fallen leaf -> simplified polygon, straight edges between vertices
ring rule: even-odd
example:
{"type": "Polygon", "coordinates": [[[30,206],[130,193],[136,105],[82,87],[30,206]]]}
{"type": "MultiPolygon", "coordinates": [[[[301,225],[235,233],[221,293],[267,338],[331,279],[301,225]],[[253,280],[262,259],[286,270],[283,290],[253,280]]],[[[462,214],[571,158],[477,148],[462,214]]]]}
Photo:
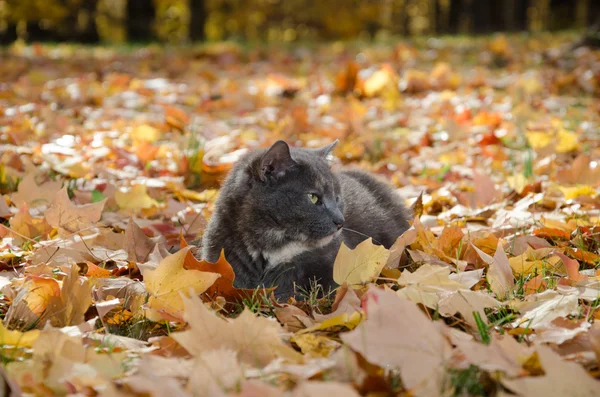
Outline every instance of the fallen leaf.
{"type": "Polygon", "coordinates": [[[100,220],[101,216],[106,200],[96,203],[77,206],[72,203],[69,198],[66,187],[63,187],[57,194],[45,214],[45,218],[50,225],[58,229],[60,235],[65,236],[81,231],[96,223],[100,220]]]}
{"type": "Polygon", "coordinates": [[[78,325],[84,321],[84,315],[92,303],[92,284],[84,277],[79,277],[79,267],[72,264],[70,272],[67,277],[63,280],[61,290],[59,295],[52,298],[48,306],[48,310],[50,313],[50,319],[53,326],[59,327],[63,327],[71,325],[78,325]]]}
{"type": "Polygon", "coordinates": [[[386,266],[392,269],[398,268],[400,259],[406,247],[415,242],[417,238],[417,233],[415,229],[411,227],[402,234],[390,248],[390,254],[386,262],[386,266]]]}
{"type": "Polygon", "coordinates": [[[148,195],[146,186],[141,184],[137,184],[132,186],[129,190],[125,192],[118,190],[115,194],[115,201],[121,209],[136,211],[156,207],[160,204],[148,195]]]}
{"type": "Polygon", "coordinates": [[[324,397],[339,396],[356,397],[361,396],[350,386],[343,383],[332,381],[325,382],[323,381],[305,381],[299,385],[293,390],[292,397],[324,397]]]}
{"type": "Polygon", "coordinates": [[[514,290],[515,282],[508,258],[501,243],[499,241],[494,256],[492,257],[473,245],[472,245],[483,261],[489,265],[486,277],[491,289],[500,300],[507,298],[514,290]]]}
{"type": "Polygon", "coordinates": [[[595,380],[578,364],[564,361],[560,356],[553,352],[550,348],[540,345],[536,349],[539,360],[545,372],[545,376],[530,377],[526,377],[514,379],[503,378],[501,381],[503,385],[520,396],[528,397],[531,396],[540,396],[559,397],[573,395],[582,397],[589,396],[597,396],[600,389],[600,382],[595,380]]]}
{"type": "Polygon", "coordinates": [[[350,332],[341,335],[341,339],[354,350],[362,354],[369,362],[388,369],[399,369],[403,384],[417,396],[437,395],[442,385],[444,370],[452,353],[452,348],[440,331],[439,327],[430,321],[415,303],[400,299],[391,292],[382,291],[376,288],[371,288],[368,293],[367,308],[367,317],[362,326],[350,332]],[[402,329],[402,338],[398,337],[398,331],[402,329]]]}
{"type": "Polygon", "coordinates": [[[237,359],[237,354],[235,351],[226,349],[220,349],[203,352],[195,360],[195,366],[189,374],[190,381],[187,386],[187,390],[191,392],[195,396],[203,397],[224,396],[228,393],[236,390],[244,377],[244,374],[241,366],[237,359]]]}
{"type": "Polygon", "coordinates": [[[568,279],[576,283],[585,280],[589,278],[585,275],[581,274],[579,271],[580,265],[578,261],[570,258],[563,254],[558,252],[553,253],[560,258],[566,269],[568,279]]]}
{"type": "Polygon", "coordinates": [[[523,302],[518,302],[513,304],[521,314],[519,318],[513,322],[513,326],[523,326],[534,329],[546,326],[551,323],[554,319],[567,316],[576,313],[578,309],[578,297],[575,295],[563,295],[551,290],[528,296],[523,302]]]}
{"type": "Polygon", "coordinates": [[[36,341],[39,336],[40,332],[39,330],[33,330],[25,332],[21,332],[17,330],[8,330],[1,321],[0,324],[0,346],[28,347],[32,347],[34,342],[36,341]]]}
{"type": "Polygon", "coordinates": [[[521,344],[515,341],[512,336],[507,335],[501,336],[494,335],[489,345],[484,344],[470,340],[456,338],[452,340],[453,344],[464,354],[467,362],[475,365],[486,371],[503,371],[507,376],[514,377],[523,373],[522,364],[532,353],[532,349],[528,348],[525,344],[521,344]]]}
{"type": "Polygon", "coordinates": [[[219,274],[199,271],[195,270],[184,270],[184,264],[185,258],[189,251],[189,246],[163,259],[155,270],[150,270],[145,273],[145,282],[146,288],[150,294],[147,306],[146,316],[153,321],[157,321],[161,319],[166,315],[182,318],[183,313],[183,301],[182,296],[190,296],[190,294],[199,294],[205,291],[220,277],[219,274]]]}
{"type": "Polygon", "coordinates": [[[124,247],[128,254],[129,260],[139,262],[143,262],[147,261],[150,254],[157,244],[162,255],[167,256],[166,241],[163,236],[153,237],[148,237],[143,231],[135,222],[131,216],[130,218],[124,236],[125,242],[124,247]]]}
{"type": "Polygon", "coordinates": [[[379,276],[389,257],[390,253],[385,247],[373,244],[372,239],[370,238],[358,244],[354,250],[352,250],[342,243],[335,260],[333,268],[333,278],[336,283],[340,284],[347,283],[351,285],[364,283],[372,281],[379,276]]]}
{"type": "Polygon", "coordinates": [[[438,309],[441,315],[446,316],[451,316],[456,313],[460,313],[464,319],[473,329],[477,329],[477,324],[472,313],[478,312],[483,322],[488,323],[487,317],[485,311],[486,308],[495,308],[501,306],[501,303],[483,291],[460,290],[442,295],[438,302],[438,309]]]}
{"type": "Polygon", "coordinates": [[[43,205],[49,205],[54,199],[61,188],[63,182],[57,181],[49,181],[45,182],[40,185],[36,184],[34,173],[28,173],[19,184],[17,192],[10,195],[12,201],[19,207],[26,205],[31,208],[43,205]]]}
{"type": "Polygon", "coordinates": [[[215,312],[210,311],[195,294],[188,298],[183,298],[184,308],[184,318],[190,326],[189,330],[170,334],[173,338],[194,356],[198,357],[205,351],[222,348],[236,351],[241,362],[263,367],[277,357],[282,357],[294,361],[301,361],[301,355],[283,343],[279,333],[281,328],[278,323],[256,315],[250,312],[247,308],[236,318],[232,320],[228,320],[218,317],[215,312]]]}

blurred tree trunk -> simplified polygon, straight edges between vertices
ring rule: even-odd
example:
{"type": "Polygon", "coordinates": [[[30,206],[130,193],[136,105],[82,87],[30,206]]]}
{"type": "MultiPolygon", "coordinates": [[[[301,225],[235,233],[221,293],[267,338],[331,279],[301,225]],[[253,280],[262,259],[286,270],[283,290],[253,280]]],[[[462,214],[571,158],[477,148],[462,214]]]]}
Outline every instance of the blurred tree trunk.
{"type": "Polygon", "coordinates": [[[97,0],[85,0],[80,8],[78,17],[79,27],[79,41],[85,43],[98,43],[100,39],[97,29],[96,18],[97,0]]]}
{"type": "Polygon", "coordinates": [[[127,37],[129,41],[136,42],[146,42],[150,41],[154,38],[153,29],[153,25],[155,18],[155,9],[153,0],[127,0],[127,15],[126,19],[127,37]]]}
{"type": "Polygon", "coordinates": [[[527,30],[527,11],[529,0],[506,0],[503,5],[504,23],[504,29],[511,32],[519,31],[523,31],[527,30]]]}
{"type": "Polygon", "coordinates": [[[3,31],[0,31],[0,45],[4,45],[9,44],[13,42],[17,39],[17,28],[15,23],[8,23],[3,31]]]}
{"type": "Polygon", "coordinates": [[[207,14],[205,7],[205,0],[190,0],[191,21],[190,22],[190,37],[192,41],[203,41],[205,38],[205,25],[207,14]]]}
{"type": "Polygon", "coordinates": [[[454,34],[458,33],[459,30],[460,16],[462,8],[461,4],[461,0],[450,0],[449,10],[448,25],[447,33],[454,34]]]}

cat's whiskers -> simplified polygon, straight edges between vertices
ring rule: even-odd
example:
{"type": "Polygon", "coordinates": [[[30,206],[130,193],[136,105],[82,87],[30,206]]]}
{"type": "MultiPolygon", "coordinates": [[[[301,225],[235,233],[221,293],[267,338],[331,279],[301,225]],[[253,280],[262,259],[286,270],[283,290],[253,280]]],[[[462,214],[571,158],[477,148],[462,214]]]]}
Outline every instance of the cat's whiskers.
{"type": "Polygon", "coordinates": [[[352,229],[346,228],[347,227],[342,227],[342,230],[350,231],[363,236],[367,238],[372,238],[372,241],[378,244],[383,245],[383,244],[370,236],[352,229]]]}

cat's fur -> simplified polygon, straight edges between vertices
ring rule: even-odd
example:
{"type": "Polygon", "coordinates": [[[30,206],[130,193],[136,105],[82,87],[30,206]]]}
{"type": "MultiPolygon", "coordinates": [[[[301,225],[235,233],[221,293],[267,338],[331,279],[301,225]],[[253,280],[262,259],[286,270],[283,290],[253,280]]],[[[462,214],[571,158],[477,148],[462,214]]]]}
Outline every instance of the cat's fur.
{"type": "Polygon", "coordinates": [[[332,172],[327,158],[335,143],[322,149],[310,149],[290,148],[284,141],[278,141],[269,149],[253,151],[240,160],[230,172],[221,189],[214,212],[202,240],[201,257],[212,262],[217,261],[222,248],[235,273],[235,286],[241,288],[269,287],[277,285],[276,297],[286,298],[294,294],[295,286],[308,289],[312,280],[316,279],[327,289],[336,286],[332,278],[332,266],[342,240],[352,249],[367,236],[388,249],[408,227],[406,211],[399,196],[393,192],[390,186],[361,171],[332,172]],[[307,193],[317,194],[321,200],[314,205],[307,193]]]}

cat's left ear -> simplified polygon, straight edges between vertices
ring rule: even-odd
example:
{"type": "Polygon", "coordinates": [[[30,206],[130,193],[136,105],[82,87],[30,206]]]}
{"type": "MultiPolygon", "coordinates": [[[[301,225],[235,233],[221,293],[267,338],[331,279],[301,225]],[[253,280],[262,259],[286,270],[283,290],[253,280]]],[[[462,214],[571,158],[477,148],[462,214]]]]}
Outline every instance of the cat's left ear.
{"type": "Polygon", "coordinates": [[[335,141],[328,145],[321,148],[316,149],[317,153],[323,157],[327,158],[340,141],[337,138],[335,141]]]}
{"type": "Polygon", "coordinates": [[[269,150],[261,157],[259,175],[261,180],[264,181],[268,176],[272,176],[276,178],[283,176],[288,170],[297,163],[292,159],[289,146],[286,142],[280,140],[273,144],[269,150]]]}

